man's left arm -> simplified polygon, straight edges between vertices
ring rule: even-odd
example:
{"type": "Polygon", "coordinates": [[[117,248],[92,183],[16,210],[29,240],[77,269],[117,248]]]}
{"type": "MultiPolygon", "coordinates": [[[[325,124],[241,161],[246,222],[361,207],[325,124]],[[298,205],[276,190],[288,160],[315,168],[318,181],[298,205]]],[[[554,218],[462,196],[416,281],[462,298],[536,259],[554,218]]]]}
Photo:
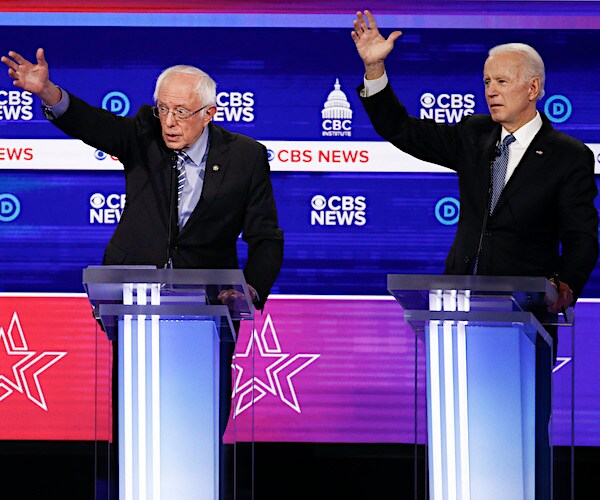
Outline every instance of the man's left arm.
{"type": "MultiPolygon", "coordinates": [[[[598,212],[594,204],[598,192],[594,174],[594,157],[592,151],[586,146],[582,144],[574,151],[570,152],[568,162],[568,169],[561,182],[558,198],[559,235],[561,244],[561,259],[560,268],[556,270],[557,281],[563,285],[559,290],[559,300],[565,301],[569,294],[564,291],[565,283],[572,291],[573,303],[578,299],[598,260],[599,253],[598,236],[598,212]]],[[[567,302],[566,307],[573,305],[567,302]]]]}
{"type": "Polygon", "coordinates": [[[270,177],[270,169],[267,157],[267,152],[265,146],[259,145],[254,163],[251,184],[249,190],[243,229],[243,239],[248,245],[248,257],[244,270],[246,280],[256,291],[259,298],[253,303],[257,309],[262,309],[281,268],[283,260],[283,231],[279,228],[277,210],[270,177]]]}

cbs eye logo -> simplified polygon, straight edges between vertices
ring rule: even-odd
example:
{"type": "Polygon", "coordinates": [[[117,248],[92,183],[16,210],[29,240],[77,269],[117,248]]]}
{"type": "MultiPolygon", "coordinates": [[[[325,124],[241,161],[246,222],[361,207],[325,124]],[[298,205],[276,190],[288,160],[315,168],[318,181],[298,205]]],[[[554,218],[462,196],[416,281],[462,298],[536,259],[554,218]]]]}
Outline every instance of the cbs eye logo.
{"type": "Polygon", "coordinates": [[[316,195],[312,198],[311,202],[312,208],[315,210],[322,210],[326,207],[327,203],[327,199],[324,196],[320,195],[316,195]]]}
{"type": "Polygon", "coordinates": [[[13,195],[8,193],[0,194],[0,222],[10,222],[15,220],[19,216],[21,209],[20,203],[18,199],[13,195]]]}
{"type": "Polygon", "coordinates": [[[421,104],[424,108],[430,108],[434,106],[436,102],[436,99],[434,95],[430,93],[425,93],[421,96],[420,100],[421,104]]]}
{"type": "Polygon", "coordinates": [[[101,194],[100,193],[96,193],[90,196],[90,204],[92,208],[97,209],[103,208],[106,202],[106,201],[105,197],[101,194]]]}

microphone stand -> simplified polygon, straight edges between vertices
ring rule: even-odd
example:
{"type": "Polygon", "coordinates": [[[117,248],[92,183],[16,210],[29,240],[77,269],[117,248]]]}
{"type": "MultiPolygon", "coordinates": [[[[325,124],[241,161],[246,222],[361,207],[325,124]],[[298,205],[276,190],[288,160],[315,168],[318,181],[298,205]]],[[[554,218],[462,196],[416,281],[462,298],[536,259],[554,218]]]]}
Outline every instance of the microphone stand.
{"type": "Polygon", "coordinates": [[[168,233],[166,253],[167,258],[164,267],[166,269],[173,269],[173,265],[171,253],[172,232],[173,204],[175,187],[174,184],[174,172],[177,166],[177,156],[174,151],[171,156],[170,184],[169,187],[169,200],[168,233]]]}
{"type": "Polygon", "coordinates": [[[486,228],[490,210],[490,206],[492,195],[493,186],[492,185],[492,177],[493,179],[492,171],[494,162],[499,154],[499,150],[497,145],[495,149],[495,154],[494,158],[490,162],[490,182],[488,190],[488,195],[479,239],[478,246],[475,256],[472,274],[476,275],[477,273],[480,254],[482,250],[483,240],[485,229],[486,228]]]}

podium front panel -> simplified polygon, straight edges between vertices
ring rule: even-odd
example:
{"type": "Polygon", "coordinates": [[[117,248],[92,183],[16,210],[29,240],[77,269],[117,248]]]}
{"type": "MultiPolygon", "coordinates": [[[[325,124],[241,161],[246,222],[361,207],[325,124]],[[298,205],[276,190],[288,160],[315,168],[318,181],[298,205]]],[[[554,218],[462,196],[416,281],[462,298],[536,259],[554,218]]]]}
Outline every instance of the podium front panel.
{"type": "MultiPolygon", "coordinates": [[[[547,279],[538,277],[451,276],[425,275],[388,275],[388,289],[404,309],[404,317],[415,333],[425,343],[428,440],[428,480],[429,498],[433,500],[452,498],[467,500],[474,498],[528,500],[551,499],[552,473],[550,460],[551,452],[547,438],[550,407],[550,390],[546,402],[540,396],[540,387],[549,381],[553,340],[541,323],[548,316],[536,317],[532,311],[546,311],[546,303],[556,298],[556,291],[547,279]],[[540,368],[543,364],[548,368],[540,379],[540,368]]],[[[415,370],[415,380],[419,381],[419,375],[415,370]]]]}
{"type": "Polygon", "coordinates": [[[119,450],[120,498],[131,499],[157,500],[163,498],[195,498],[218,499],[219,416],[218,412],[219,398],[219,338],[214,322],[197,320],[185,321],[146,319],[134,319],[126,317],[119,322],[119,404],[119,450]]]}

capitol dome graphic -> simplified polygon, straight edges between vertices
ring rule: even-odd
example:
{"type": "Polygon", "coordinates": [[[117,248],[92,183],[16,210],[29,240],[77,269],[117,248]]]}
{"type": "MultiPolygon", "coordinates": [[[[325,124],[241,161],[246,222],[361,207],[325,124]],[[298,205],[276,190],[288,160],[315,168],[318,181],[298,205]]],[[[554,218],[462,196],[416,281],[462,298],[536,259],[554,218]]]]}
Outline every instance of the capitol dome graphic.
{"type": "Polygon", "coordinates": [[[327,101],[325,102],[323,110],[321,111],[322,119],[351,119],[353,112],[350,108],[350,104],[345,93],[340,90],[341,86],[337,77],[334,86],[334,90],[329,93],[327,101]]]}

